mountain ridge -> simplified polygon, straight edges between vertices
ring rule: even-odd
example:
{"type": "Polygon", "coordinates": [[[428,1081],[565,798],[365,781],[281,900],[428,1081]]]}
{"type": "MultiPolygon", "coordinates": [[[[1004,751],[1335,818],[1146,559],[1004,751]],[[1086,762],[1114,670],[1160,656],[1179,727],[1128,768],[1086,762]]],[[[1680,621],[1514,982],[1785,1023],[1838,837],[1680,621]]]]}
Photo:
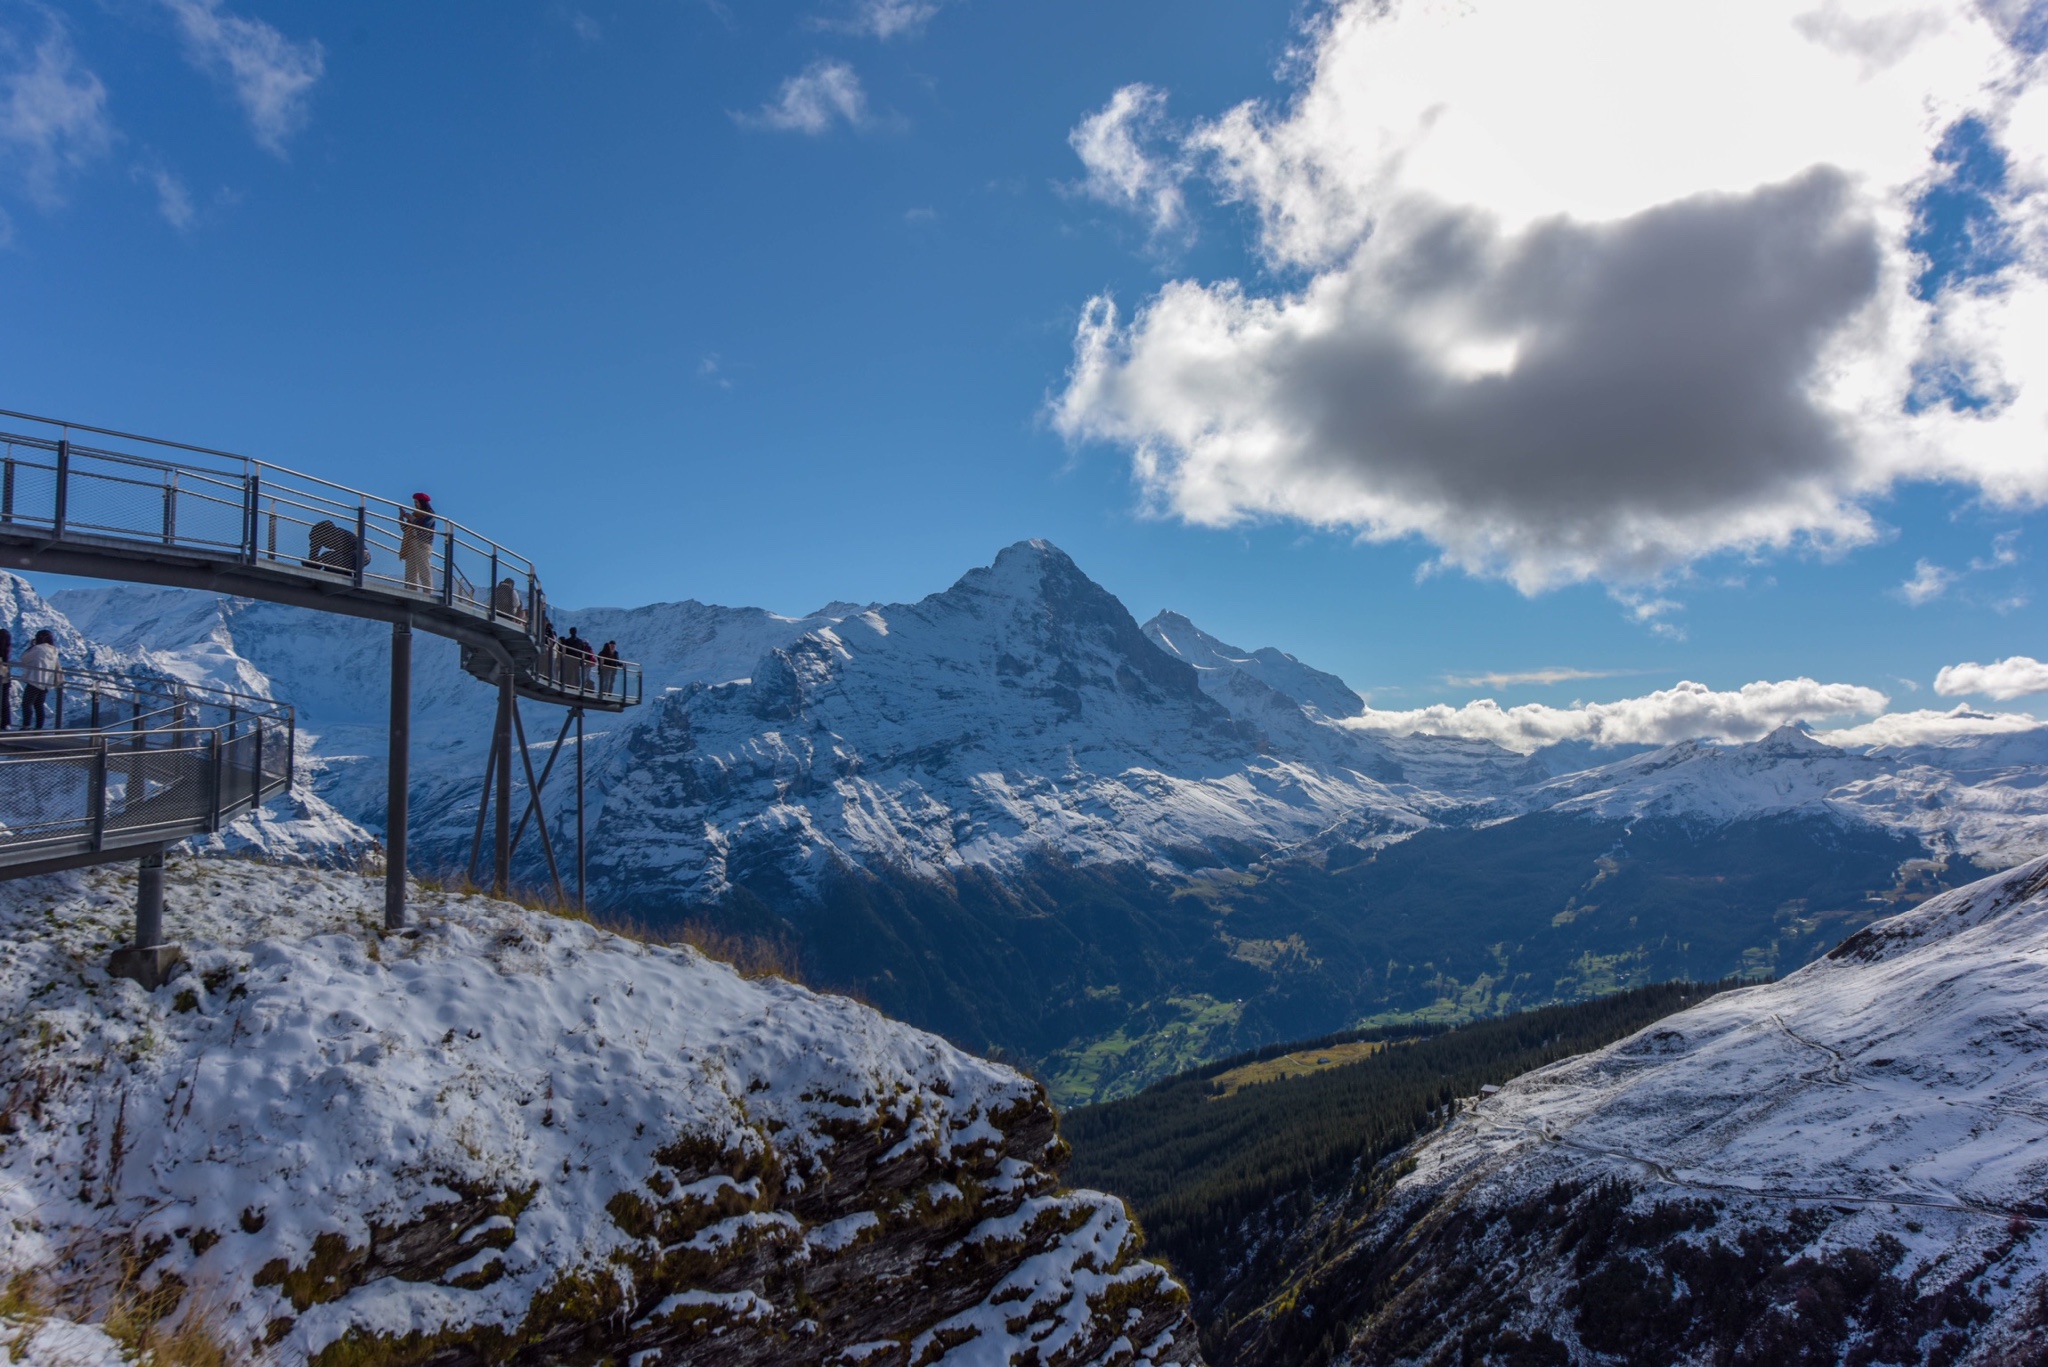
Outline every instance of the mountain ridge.
{"type": "MultiPolygon", "coordinates": [[[[695,919],[778,942],[820,976],[975,1048],[1006,1047],[1051,1069],[1062,1099],[1096,1096],[1237,1048],[1408,1013],[1453,1020],[1684,972],[1709,977],[1793,966],[1898,903],[2048,849],[2048,732],[1934,745],[1844,748],[1795,732],[1749,743],[1513,752],[1485,741],[1376,731],[1339,711],[1364,702],[1337,679],[1269,646],[1245,651],[1168,612],[1143,625],[1050,542],[1019,542],[940,590],[908,604],[834,604],[804,617],[683,602],[559,613],[557,622],[646,662],[647,706],[587,720],[583,744],[593,905],[655,925],[695,919]],[[1455,861],[1434,948],[1409,888],[1429,859],[1455,861]],[[1701,882],[1708,860],[1745,860],[1741,879],[1701,882]]],[[[305,803],[326,802],[360,839],[307,838],[300,853],[346,858],[384,821],[385,627],[256,602],[141,588],[66,590],[45,603],[11,580],[15,615],[77,616],[76,648],[114,662],[281,696],[300,707],[305,803]]],[[[466,866],[490,728],[491,696],[463,675],[448,642],[415,641],[412,837],[414,867],[433,872],[466,866]]],[[[547,806],[558,853],[573,847],[575,816],[559,778],[547,806]]],[[[555,746],[554,718],[527,716],[537,769],[555,746]]],[[[263,849],[294,852],[289,818],[248,833],[263,849]]],[[[530,836],[514,873],[536,885],[546,873],[530,836]]]]}

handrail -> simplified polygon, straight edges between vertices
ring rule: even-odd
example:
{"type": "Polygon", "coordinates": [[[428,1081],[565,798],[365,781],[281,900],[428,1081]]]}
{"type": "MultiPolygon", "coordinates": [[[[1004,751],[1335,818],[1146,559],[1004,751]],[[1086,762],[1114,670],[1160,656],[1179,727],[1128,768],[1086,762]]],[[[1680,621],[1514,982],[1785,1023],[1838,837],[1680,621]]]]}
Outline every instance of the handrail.
{"type": "Polygon", "coordinates": [[[45,425],[53,435],[0,432],[0,535],[30,536],[40,544],[150,554],[179,553],[297,582],[292,592],[341,588],[394,600],[393,607],[451,614],[487,629],[497,641],[523,642],[519,668],[538,662],[522,685],[611,708],[642,701],[641,667],[631,661],[608,662],[591,677],[571,685],[548,628],[548,602],[533,561],[438,511],[421,517],[410,505],[236,453],[3,409],[0,416],[45,425]],[[209,458],[195,461],[76,443],[70,434],[83,432],[209,458]]]}
{"type": "MultiPolygon", "coordinates": [[[[59,698],[57,728],[0,731],[0,867],[109,852],[218,831],[224,822],[289,789],[295,777],[295,714],[289,704],[186,681],[69,669],[51,692],[59,698]],[[83,690],[91,726],[64,727],[62,697],[83,690]]],[[[0,668],[0,678],[10,682],[21,668],[18,662],[0,668]]]]}

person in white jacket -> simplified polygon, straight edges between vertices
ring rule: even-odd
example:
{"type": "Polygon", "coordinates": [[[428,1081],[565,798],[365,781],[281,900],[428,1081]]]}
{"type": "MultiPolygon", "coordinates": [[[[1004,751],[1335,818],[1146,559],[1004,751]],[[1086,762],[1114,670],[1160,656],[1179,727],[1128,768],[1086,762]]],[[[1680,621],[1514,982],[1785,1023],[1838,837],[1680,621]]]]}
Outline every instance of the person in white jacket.
{"type": "Polygon", "coordinates": [[[22,656],[21,671],[23,685],[21,729],[43,729],[46,724],[46,699],[50,690],[59,686],[62,680],[62,669],[52,633],[46,629],[37,631],[33,643],[22,656]]]}

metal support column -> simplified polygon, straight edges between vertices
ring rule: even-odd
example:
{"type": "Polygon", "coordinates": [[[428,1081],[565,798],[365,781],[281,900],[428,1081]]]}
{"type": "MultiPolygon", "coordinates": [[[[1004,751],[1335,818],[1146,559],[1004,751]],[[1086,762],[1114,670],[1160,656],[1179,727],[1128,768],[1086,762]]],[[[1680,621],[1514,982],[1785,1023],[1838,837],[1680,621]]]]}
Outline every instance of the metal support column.
{"type": "Polygon", "coordinates": [[[134,947],[139,950],[155,950],[163,944],[162,921],[163,913],[164,859],[163,852],[159,849],[142,856],[139,862],[134,947]]]}
{"type": "Polygon", "coordinates": [[[385,928],[394,932],[406,925],[406,874],[409,807],[409,746],[412,669],[412,627],[409,619],[395,622],[392,629],[389,740],[387,783],[387,867],[385,883],[385,928]]]}
{"type": "Polygon", "coordinates": [[[164,856],[162,844],[143,850],[139,857],[134,944],[114,950],[106,966],[111,976],[130,979],[149,991],[155,991],[179,971],[185,958],[181,946],[163,942],[164,884],[164,856]]]}
{"type": "Polygon", "coordinates": [[[584,787],[585,777],[583,743],[583,708],[577,707],[573,711],[576,727],[575,765],[576,769],[576,815],[577,827],[576,872],[579,911],[587,913],[585,817],[584,787]]]}
{"type": "Polygon", "coordinates": [[[510,670],[501,668],[499,710],[494,739],[497,785],[495,820],[495,850],[493,890],[498,895],[504,896],[510,888],[512,776],[511,764],[512,710],[515,703],[513,678],[510,670]]]}

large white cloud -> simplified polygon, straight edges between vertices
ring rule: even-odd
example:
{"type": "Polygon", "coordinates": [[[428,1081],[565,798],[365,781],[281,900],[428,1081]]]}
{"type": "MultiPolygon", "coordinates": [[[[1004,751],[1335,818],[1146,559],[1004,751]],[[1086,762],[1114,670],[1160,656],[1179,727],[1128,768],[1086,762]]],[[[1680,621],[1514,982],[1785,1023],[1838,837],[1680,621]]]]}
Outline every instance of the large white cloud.
{"type": "Polygon", "coordinates": [[[1755,740],[1788,723],[1881,713],[1889,701],[1883,693],[1866,687],[1801,678],[1781,681],[1757,681],[1732,691],[1715,691],[1700,683],[1685,682],[1638,697],[1559,708],[1535,703],[1505,709],[1489,698],[1457,707],[1441,703],[1408,711],[1372,709],[1340,723],[1355,729],[1403,734],[1421,733],[1487,740],[1523,754],[1565,741],[1587,741],[1596,745],[1661,744],[1698,737],[1732,742],[1755,740]]]}
{"type": "Polygon", "coordinates": [[[1253,210],[1271,285],[1179,279],[1127,314],[1104,296],[1087,306],[1053,420],[1067,436],[1123,445],[1153,505],[1201,525],[1272,517],[1434,543],[1445,562],[1533,589],[1588,578],[1641,581],[1715,551],[1854,545],[1876,534],[1867,502],[1909,477],[1960,481],[2006,503],[2048,497],[2048,280],[2048,112],[2035,64],[2009,38],[2017,11],[1946,0],[1907,7],[1870,0],[1391,0],[1340,0],[1312,25],[1294,98],[1282,109],[1248,103],[1197,126],[1145,168],[1120,162],[1133,207],[1156,215],[1162,180],[1195,161],[1221,193],[1253,210]],[[2010,162],[1970,272],[1929,277],[1919,208],[1929,188],[1958,173],[1960,126],[2005,147],[2010,162]]]}
{"type": "Polygon", "coordinates": [[[2001,701],[2033,694],[2048,693],[2048,664],[2026,656],[2014,656],[1987,664],[1968,662],[1945,667],[1939,671],[1934,686],[1936,693],[1945,696],[1983,695],[2001,701]]]}

